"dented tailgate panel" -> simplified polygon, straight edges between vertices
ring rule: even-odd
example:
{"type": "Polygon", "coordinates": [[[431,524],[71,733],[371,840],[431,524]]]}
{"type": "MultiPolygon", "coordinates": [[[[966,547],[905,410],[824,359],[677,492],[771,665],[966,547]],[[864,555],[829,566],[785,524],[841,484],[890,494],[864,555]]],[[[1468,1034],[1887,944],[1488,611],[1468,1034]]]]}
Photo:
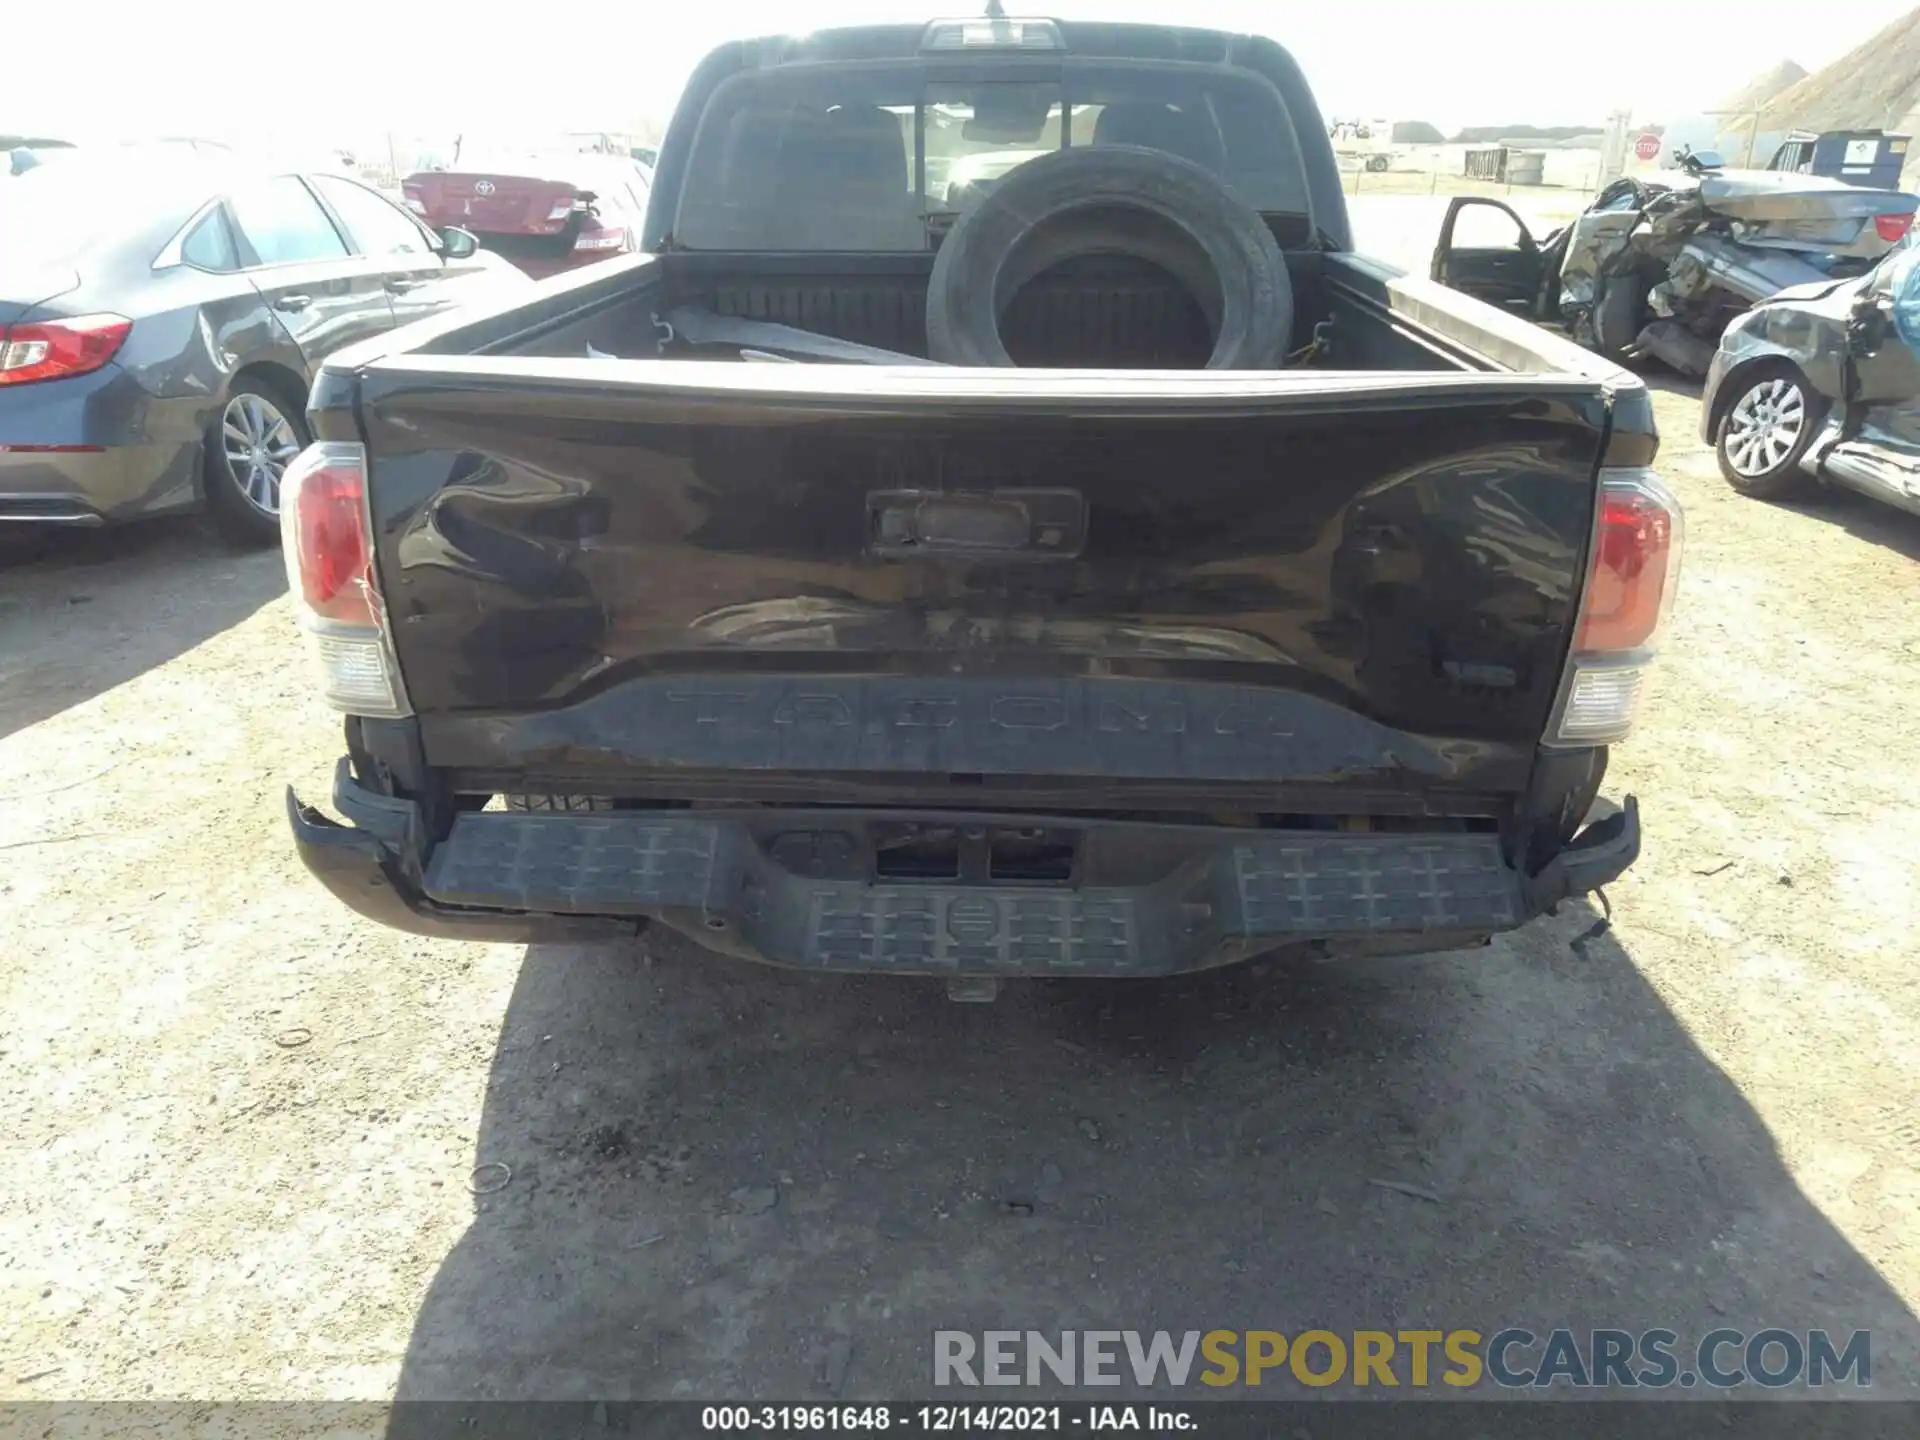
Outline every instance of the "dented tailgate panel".
{"type": "Polygon", "coordinates": [[[367,372],[361,417],[370,443],[377,551],[398,653],[434,764],[699,765],[770,768],[1345,777],[1389,767],[1458,780],[1491,750],[1527,756],[1545,725],[1572,624],[1607,417],[1600,386],[1568,378],[1331,376],[1303,386],[1270,376],[1226,396],[1189,377],[1120,394],[1111,376],[1018,381],[1019,397],[940,396],[938,375],[890,392],[885,372],[837,373],[862,391],[833,394],[805,375],[811,393],[759,396],[741,387],[765,367],[633,366],[603,381],[367,372]]]}

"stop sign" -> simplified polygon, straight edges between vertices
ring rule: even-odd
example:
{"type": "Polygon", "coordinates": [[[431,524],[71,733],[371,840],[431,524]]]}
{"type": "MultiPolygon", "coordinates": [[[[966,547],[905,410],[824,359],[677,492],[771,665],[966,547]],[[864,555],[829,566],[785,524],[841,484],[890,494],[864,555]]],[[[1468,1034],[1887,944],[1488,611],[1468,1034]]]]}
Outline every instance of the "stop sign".
{"type": "Polygon", "coordinates": [[[1650,161],[1656,159],[1660,152],[1661,141],[1659,135],[1647,133],[1639,136],[1634,143],[1634,153],[1640,161],[1650,161]]]}

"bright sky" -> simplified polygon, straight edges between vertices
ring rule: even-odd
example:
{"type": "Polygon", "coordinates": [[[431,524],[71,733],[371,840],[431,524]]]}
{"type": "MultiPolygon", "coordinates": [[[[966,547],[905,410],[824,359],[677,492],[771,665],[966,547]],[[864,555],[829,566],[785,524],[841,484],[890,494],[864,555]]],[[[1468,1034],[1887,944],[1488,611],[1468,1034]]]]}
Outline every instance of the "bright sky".
{"type": "MultiPolygon", "coordinates": [[[[725,38],[839,24],[978,13],[983,0],[811,0],[564,0],[533,6],[454,0],[334,0],[213,10],[145,5],[35,4],[20,0],[0,28],[9,57],[59,57],[57,64],[10,64],[0,90],[0,129],[40,130],[77,139],[166,134],[371,148],[386,129],[409,135],[642,128],[650,116],[663,118],[697,57],[725,38]]],[[[1455,0],[1421,5],[1402,0],[1045,0],[1030,7],[1007,0],[1008,13],[1186,23],[1270,34],[1296,54],[1326,113],[1432,121],[1446,130],[1483,123],[1598,124],[1615,107],[1654,123],[1705,107],[1784,57],[1816,70],[1910,8],[1913,0],[1832,0],[1805,11],[1766,0],[1455,0]]]]}

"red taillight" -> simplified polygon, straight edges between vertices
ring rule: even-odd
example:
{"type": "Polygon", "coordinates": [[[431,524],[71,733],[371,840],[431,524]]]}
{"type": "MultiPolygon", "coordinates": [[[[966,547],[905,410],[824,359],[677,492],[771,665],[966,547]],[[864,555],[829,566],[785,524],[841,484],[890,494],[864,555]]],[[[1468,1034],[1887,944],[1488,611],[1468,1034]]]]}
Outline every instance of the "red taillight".
{"type": "Polygon", "coordinates": [[[1673,603],[1680,567],[1685,523],[1678,502],[1653,471],[1642,468],[1602,468],[1598,512],[1578,624],[1545,743],[1562,746],[1600,746],[1623,740],[1632,730],[1666,616],[1673,603]]]}
{"type": "Polygon", "coordinates": [[[0,385],[22,384],[89,373],[103,367],[123,345],[133,321],[117,314],[101,313],[52,321],[16,323],[6,329],[0,348],[0,385]]]}
{"type": "Polygon", "coordinates": [[[290,467],[281,487],[289,566],[305,606],[318,619],[345,624],[371,625],[376,622],[365,494],[364,454],[357,445],[321,444],[310,446],[290,467]]]}
{"type": "Polygon", "coordinates": [[[1639,481],[1603,487],[1585,600],[1574,648],[1581,653],[1627,651],[1647,644],[1657,631],[1671,596],[1673,574],[1677,567],[1677,507],[1639,481]]]}
{"type": "Polygon", "coordinates": [[[1874,217],[1875,230],[1880,238],[1889,243],[1896,243],[1904,237],[1911,226],[1914,217],[1913,212],[1902,214],[1882,214],[1874,217]]]}
{"type": "Polygon", "coordinates": [[[327,702],[347,715],[394,717],[411,713],[386,629],[385,611],[372,561],[371,532],[366,500],[366,458],[361,446],[343,441],[313,443],[287,468],[280,490],[283,549],[296,620],[307,634],[327,702]]]}

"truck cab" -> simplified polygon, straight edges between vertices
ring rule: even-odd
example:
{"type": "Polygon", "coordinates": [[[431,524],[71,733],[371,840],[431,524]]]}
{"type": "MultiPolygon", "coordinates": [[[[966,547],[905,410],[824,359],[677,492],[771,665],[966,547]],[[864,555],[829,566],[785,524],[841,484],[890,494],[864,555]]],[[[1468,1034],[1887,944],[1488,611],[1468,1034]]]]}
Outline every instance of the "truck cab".
{"type": "Polygon", "coordinates": [[[1801,131],[1792,133],[1778,148],[1767,167],[1770,171],[1815,175],[1843,180],[1848,183],[1874,189],[1898,190],[1907,159],[1910,137],[1877,130],[1850,130],[1819,133],[1801,131]]]}

